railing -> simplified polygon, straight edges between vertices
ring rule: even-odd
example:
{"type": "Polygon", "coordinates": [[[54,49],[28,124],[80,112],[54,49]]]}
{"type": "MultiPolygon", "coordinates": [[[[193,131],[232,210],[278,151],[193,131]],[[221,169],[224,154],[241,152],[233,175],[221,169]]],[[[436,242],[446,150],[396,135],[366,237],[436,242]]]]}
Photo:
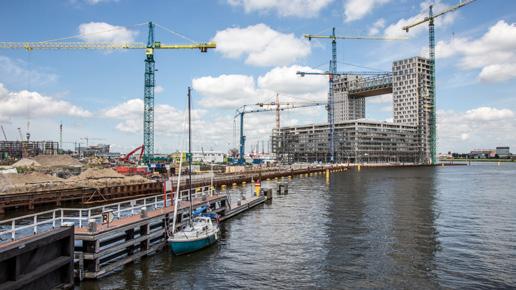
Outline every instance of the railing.
{"type": "Polygon", "coordinates": [[[392,74],[386,72],[386,74],[373,77],[369,77],[363,78],[358,79],[349,83],[349,93],[356,93],[368,90],[387,87],[392,86],[392,74]]]}
{"type": "MultiPolygon", "coordinates": [[[[87,208],[59,208],[23,216],[0,221],[0,244],[6,242],[36,234],[40,232],[48,231],[65,223],[73,223],[75,226],[82,227],[86,225],[91,221],[95,220],[95,223],[102,223],[102,213],[109,211],[112,213],[115,219],[131,216],[140,213],[143,208],[148,211],[163,208],[164,204],[163,199],[163,194],[99,206],[87,208]]],[[[208,187],[203,187],[201,191],[195,192],[192,188],[192,198],[202,197],[204,195],[211,195],[215,193],[208,187]]],[[[189,196],[187,189],[180,191],[180,200],[187,201],[189,196]]],[[[166,201],[167,206],[172,205],[172,196],[168,193],[166,201]]]]}

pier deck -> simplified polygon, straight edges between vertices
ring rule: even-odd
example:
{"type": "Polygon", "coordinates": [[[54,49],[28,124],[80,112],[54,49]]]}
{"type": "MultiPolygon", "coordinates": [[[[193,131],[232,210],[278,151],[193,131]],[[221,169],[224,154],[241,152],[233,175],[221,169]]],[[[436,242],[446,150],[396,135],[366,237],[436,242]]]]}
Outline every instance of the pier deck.
{"type": "MultiPolygon", "coordinates": [[[[0,250],[20,241],[28,242],[65,225],[75,224],[74,231],[74,254],[75,276],[80,279],[95,279],[109,273],[113,270],[144,256],[150,255],[166,246],[167,234],[170,230],[173,219],[174,208],[170,195],[166,201],[165,208],[162,195],[155,196],[90,208],[62,208],[6,220],[0,222],[0,250]],[[109,222],[105,219],[106,215],[110,215],[109,222]]],[[[218,213],[222,220],[235,216],[260,204],[266,200],[266,196],[254,196],[230,203],[227,195],[214,193],[206,187],[204,191],[192,193],[192,208],[206,205],[214,212],[218,213]]],[[[180,191],[176,222],[176,227],[181,227],[189,217],[190,202],[185,191],[180,191]]]]}

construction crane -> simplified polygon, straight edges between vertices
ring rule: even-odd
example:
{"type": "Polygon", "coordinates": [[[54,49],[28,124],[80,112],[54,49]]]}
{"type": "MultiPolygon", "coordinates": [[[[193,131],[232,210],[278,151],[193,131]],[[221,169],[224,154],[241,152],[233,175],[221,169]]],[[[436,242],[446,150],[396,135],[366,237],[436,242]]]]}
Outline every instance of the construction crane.
{"type": "Polygon", "coordinates": [[[28,51],[49,49],[58,50],[64,49],[85,50],[145,49],[145,64],[144,93],[144,126],[143,139],[145,147],[144,160],[148,161],[154,156],[154,99],[155,77],[155,70],[154,49],[198,49],[202,52],[207,52],[209,49],[216,48],[216,43],[212,42],[191,44],[164,44],[154,40],[154,30],[155,24],[148,22],[148,35],[147,44],[138,42],[132,43],[87,42],[55,42],[51,41],[37,42],[0,42],[0,48],[9,49],[24,49],[28,51]]]}
{"type": "MultiPolygon", "coordinates": [[[[252,105],[245,105],[236,110],[236,114],[234,118],[240,117],[240,136],[239,153],[239,157],[238,164],[245,164],[245,145],[246,137],[244,134],[244,114],[254,113],[276,111],[276,116],[278,116],[280,111],[288,110],[292,109],[326,105],[326,102],[317,102],[295,103],[279,103],[279,99],[277,96],[276,102],[266,103],[259,103],[252,105]]],[[[277,117],[277,121],[276,126],[279,130],[279,117],[277,117]]]]}
{"type": "MultiPolygon", "coordinates": [[[[22,147],[22,158],[24,158],[28,157],[28,151],[27,147],[28,145],[29,139],[25,142],[24,143],[23,136],[23,135],[20,127],[17,128],[19,135],[20,140],[22,147]]],[[[30,136],[30,134],[26,137],[29,138],[30,136]]]]}
{"type": "Polygon", "coordinates": [[[429,28],[429,58],[430,62],[431,74],[431,88],[429,92],[431,102],[430,113],[430,160],[432,164],[436,164],[437,160],[436,151],[436,138],[437,140],[436,131],[436,108],[435,85],[435,40],[434,19],[443,15],[450,12],[454,11],[475,1],[476,0],[468,0],[464,1],[460,1],[460,3],[434,15],[433,12],[433,5],[429,5],[429,15],[423,19],[403,27],[401,28],[408,33],[410,29],[418,25],[428,22],[429,28]]]}
{"type": "Polygon", "coordinates": [[[334,76],[339,76],[352,75],[359,76],[357,75],[372,76],[384,76],[390,74],[386,72],[370,72],[372,71],[355,72],[351,71],[347,72],[338,72],[330,70],[331,71],[317,72],[307,72],[299,71],[295,73],[303,77],[306,75],[328,75],[329,77],[330,88],[329,91],[329,99],[326,107],[328,112],[329,133],[329,144],[330,162],[333,163],[335,154],[334,134],[335,128],[334,114],[335,102],[334,97],[333,86],[334,76]]]}
{"type": "Polygon", "coordinates": [[[5,141],[8,141],[5,131],[3,125],[0,125],[2,131],[5,141]]]}
{"type": "Polygon", "coordinates": [[[330,162],[333,163],[335,162],[334,157],[335,156],[334,137],[335,120],[334,115],[334,103],[333,80],[333,76],[337,74],[337,48],[336,41],[337,39],[342,40],[402,40],[406,38],[389,38],[369,36],[337,36],[335,33],[335,27],[333,27],[331,35],[316,35],[306,34],[303,36],[309,40],[316,39],[332,39],[332,57],[330,61],[328,74],[330,75],[329,80],[328,107],[327,105],[328,113],[328,122],[330,126],[329,135],[329,142],[330,162]]]}

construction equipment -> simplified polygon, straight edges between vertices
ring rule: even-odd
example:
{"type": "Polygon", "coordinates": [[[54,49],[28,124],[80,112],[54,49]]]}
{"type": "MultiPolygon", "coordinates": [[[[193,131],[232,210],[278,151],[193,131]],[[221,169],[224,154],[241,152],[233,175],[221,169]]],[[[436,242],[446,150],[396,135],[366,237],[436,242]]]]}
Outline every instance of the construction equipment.
{"type": "Polygon", "coordinates": [[[0,125],[4,138],[5,141],[8,141],[8,139],[7,139],[5,131],[3,125],[0,125]]]}
{"type": "Polygon", "coordinates": [[[336,41],[337,39],[342,40],[402,40],[406,38],[389,38],[369,36],[339,36],[335,35],[335,27],[333,27],[331,35],[316,35],[306,34],[303,36],[309,40],[316,39],[332,39],[332,57],[330,61],[329,68],[329,82],[328,105],[327,107],[328,111],[328,122],[330,126],[329,135],[329,142],[330,162],[334,163],[335,159],[334,132],[335,127],[334,108],[333,75],[337,75],[337,50],[336,41]]]}
{"type": "Polygon", "coordinates": [[[141,162],[143,154],[144,156],[144,151],[145,145],[143,144],[140,146],[139,146],[128,153],[124,156],[119,158],[120,161],[126,163],[130,163],[129,161],[131,156],[135,153],[140,150],[140,153],[138,159],[137,164],[140,164],[141,162]]]}
{"type": "Polygon", "coordinates": [[[429,26],[429,55],[431,74],[431,88],[429,93],[431,101],[430,114],[430,159],[431,164],[436,164],[437,160],[436,150],[436,138],[437,140],[436,131],[436,108],[435,85],[435,40],[434,19],[445,14],[456,10],[475,1],[476,0],[465,0],[467,1],[462,1],[458,4],[447,9],[434,15],[433,12],[433,5],[429,5],[429,15],[423,19],[403,27],[401,28],[408,33],[410,29],[414,27],[423,23],[428,22],[429,26]]]}
{"type": "Polygon", "coordinates": [[[148,35],[147,44],[138,42],[134,43],[120,43],[98,42],[56,42],[52,41],[36,42],[0,42],[0,48],[11,49],[24,49],[28,51],[37,50],[50,49],[59,50],[64,49],[87,50],[106,50],[129,49],[144,49],[146,57],[145,62],[144,99],[144,134],[143,139],[145,147],[144,160],[148,161],[154,156],[154,99],[155,77],[155,70],[154,49],[200,49],[201,52],[206,52],[212,48],[216,48],[216,43],[212,42],[192,44],[182,44],[178,45],[170,44],[164,44],[154,40],[154,28],[155,24],[148,22],[148,35]]]}
{"type": "Polygon", "coordinates": [[[28,156],[28,150],[27,148],[30,136],[30,134],[27,134],[27,140],[28,141],[24,142],[23,137],[23,135],[20,127],[17,128],[19,135],[20,141],[22,145],[22,158],[27,158],[28,156]]]}
{"type": "MultiPolygon", "coordinates": [[[[299,108],[303,108],[317,106],[322,106],[328,104],[325,102],[317,102],[295,103],[279,103],[279,97],[277,97],[276,102],[266,103],[259,103],[252,105],[244,105],[236,110],[236,114],[234,118],[240,117],[240,134],[239,155],[238,164],[242,165],[245,164],[245,143],[246,137],[244,134],[244,114],[254,113],[276,111],[276,116],[279,116],[279,112],[281,111],[299,108]]],[[[279,117],[277,117],[276,127],[279,129],[279,117]]]]}

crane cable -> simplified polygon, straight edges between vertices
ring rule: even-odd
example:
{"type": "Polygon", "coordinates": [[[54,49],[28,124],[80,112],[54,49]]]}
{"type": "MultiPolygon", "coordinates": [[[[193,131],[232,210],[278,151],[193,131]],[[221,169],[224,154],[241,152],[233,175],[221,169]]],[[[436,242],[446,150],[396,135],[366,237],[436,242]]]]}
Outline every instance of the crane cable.
{"type": "Polygon", "coordinates": [[[192,43],[198,43],[198,42],[178,32],[174,31],[173,30],[163,26],[157,23],[153,23],[158,27],[159,27],[164,30],[174,35],[184,39],[192,43]]]}
{"type": "MultiPolygon", "coordinates": [[[[39,42],[43,43],[52,42],[77,38],[81,38],[85,36],[95,35],[98,34],[115,31],[118,30],[126,29],[126,27],[124,26],[117,26],[115,27],[110,29],[81,34],[74,35],[60,38],[53,39],[42,41],[39,42]]],[[[140,26],[148,24],[149,23],[138,23],[140,24],[136,24],[127,26],[128,27],[133,27],[140,26]]]]}

